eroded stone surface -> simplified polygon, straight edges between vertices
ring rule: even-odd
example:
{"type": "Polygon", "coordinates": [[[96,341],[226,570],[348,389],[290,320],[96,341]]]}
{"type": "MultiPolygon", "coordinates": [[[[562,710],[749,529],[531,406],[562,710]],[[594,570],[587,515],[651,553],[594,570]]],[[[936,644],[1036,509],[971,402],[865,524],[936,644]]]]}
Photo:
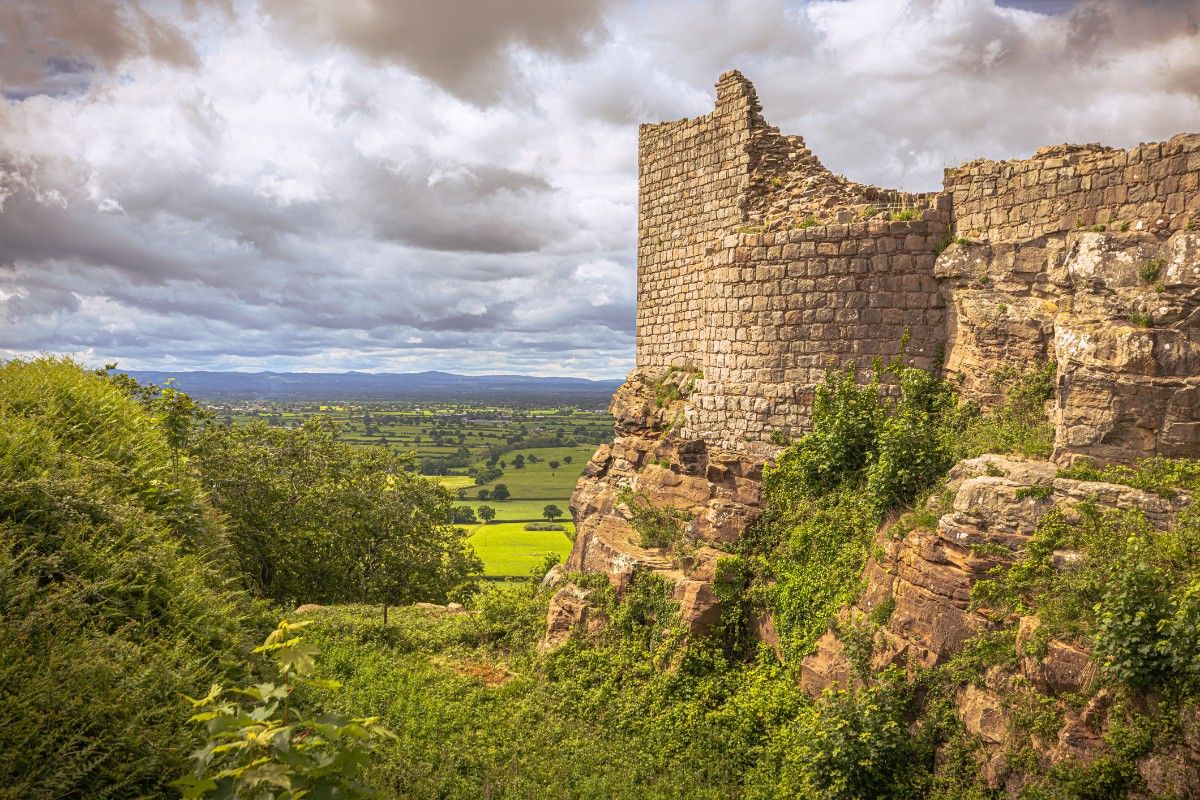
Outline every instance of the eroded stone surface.
{"type": "Polygon", "coordinates": [[[678,371],[654,380],[643,374],[634,374],[614,397],[611,410],[617,421],[617,437],[611,445],[601,446],[586,467],[572,497],[571,507],[576,525],[576,539],[566,569],[605,573],[614,587],[621,591],[637,570],[653,571],[673,585],[684,623],[697,631],[718,619],[720,609],[711,585],[716,576],[716,562],[760,513],[762,460],[711,448],[702,440],[682,438],[672,430],[688,405],[684,393],[691,380],[688,372],[678,371]],[[640,546],[640,536],[631,523],[629,510],[620,500],[622,489],[628,489],[653,506],[676,509],[687,520],[681,523],[682,537],[690,545],[677,551],[666,548],[640,546]]]}

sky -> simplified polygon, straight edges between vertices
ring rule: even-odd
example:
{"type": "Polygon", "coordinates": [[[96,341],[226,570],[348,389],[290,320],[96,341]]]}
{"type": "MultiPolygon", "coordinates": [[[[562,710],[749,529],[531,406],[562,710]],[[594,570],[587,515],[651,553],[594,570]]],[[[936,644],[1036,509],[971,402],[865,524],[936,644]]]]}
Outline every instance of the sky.
{"type": "Polygon", "coordinates": [[[133,369],[448,371],[618,378],[633,366],[636,254],[637,124],[700,115],[711,109],[717,75],[734,67],[755,82],[768,121],[802,137],[831,169],[861,182],[922,192],[939,188],[943,169],[977,157],[1025,158],[1040,146],[1068,141],[1130,146],[1200,129],[1200,0],[811,0],[438,0],[88,0],[0,0],[0,358],[52,352],[133,369]]]}

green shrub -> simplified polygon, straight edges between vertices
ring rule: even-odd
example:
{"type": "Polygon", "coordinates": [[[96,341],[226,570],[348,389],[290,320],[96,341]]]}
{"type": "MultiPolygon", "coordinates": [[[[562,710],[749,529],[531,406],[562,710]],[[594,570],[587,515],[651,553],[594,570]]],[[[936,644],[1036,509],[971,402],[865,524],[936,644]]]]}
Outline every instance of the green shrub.
{"type": "Polygon", "coordinates": [[[305,796],[351,798],[368,796],[368,789],[359,782],[359,775],[380,739],[396,737],[373,717],[349,718],[328,714],[313,719],[289,701],[298,686],[305,685],[327,690],[340,689],[339,682],[313,677],[318,649],[296,634],[311,622],[288,623],[285,619],[254,652],[268,654],[276,663],[279,678],[235,689],[225,689],[215,683],[204,698],[189,699],[195,712],[188,721],[205,729],[205,743],[191,755],[195,763],[191,773],[173,782],[186,799],[212,797],[257,800],[297,800],[305,796]]]}
{"type": "Polygon", "coordinates": [[[1167,264],[1166,260],[1159,259],[1145,261],[1141,264],[1138,271],[1139,278],[1143,284],[1151,284],[1157,282],[1162,270],[1167,264]]]}
{"type": "Polygon", "coordinates": [[[1012,453],[1035,457],[1049,457],[1054,447],[1054,429],[1045,412],[1045,403],[1054,396],[1057,365],[1051,361],[1024,371],[1013,368],[1002,369],[992,376],[993,385],[1004,387],[1004,400],[1000,406],[987,412],[968,415],[964,428],[958,438],[958,458],[969,458],[989,453],[998,454],[1012,453]]]}
{"type": "Polygon", "coordinates": [[[690,519],[687,513],[668,506],[654,505],[643,492],[634,492],[626,488],[618,493],[618,502],[626,505],[631,515],[631,524],[639,535],[639,543],[640,547],[672,548],[679,544],[683,536],[685,523],[690,519]]]}
{"type": "Polygon", "coordinates": [[[179,717],[179,695],[220,680],[245,678],[249,635],[263,620],[261,613],[243,594],[229,590],[231,573],[219,562],[224,535],[197,482],[177,463],[171,442],[154,416],[121,385],[66,360],[43,358],[0,365],[0,754],[0,797],[162,797],[170,792],[165,783],[182,771],[193,741],[179,717]]]}
{"type": "Polygon", "coordinates": [[[776,796],[820,797],[830,800],[863,800],[867,798],[916,798],[926,794],[932,772],[933,749],[927,737],[913,734],[906,719],[914,708],[913,689],[907,683],[902,672],[894,668],[875,677],[871,685],[858,690],[829,691],[810,712],[799,717],[796,725],[781,743],[785,749],[776,796]]]}
{"type": "MultiPolygon", "coordinates": [[[[1154,529],[1139,510],[1103,511],[1085,503],[1070,514],[1056,509],[1046,514],[1016,564],[997,568],[991,578],[977,583],[972,593],[972,605],[989,610],[997,619],[1009,619],[1033,613],[1041,620],[1040,637],[1056,636],[1090,644],[1106,679],[1133,688],[1170,687],[1183,692],[1200,686],[1200,640],[1195,623],[1200,619],[1196,576],[1200,570],[1200,511],[1189,509],[1170,532],[1154,529]],[[1066,550],[1079,554],[1066,568],[1055,567],[1055,553],[1066,550]]],[[[1178,474],[1192,475],[1192,467],[1179,467],[1178,474]]],[[[1163,470],[1161,462],[1153,461],[1153,468],[1163,470]]]]}

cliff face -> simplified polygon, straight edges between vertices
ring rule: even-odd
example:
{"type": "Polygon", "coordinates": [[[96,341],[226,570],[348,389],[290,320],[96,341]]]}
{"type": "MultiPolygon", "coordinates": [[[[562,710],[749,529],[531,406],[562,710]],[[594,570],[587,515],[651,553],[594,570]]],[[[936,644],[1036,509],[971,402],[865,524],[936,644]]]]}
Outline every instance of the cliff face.
{"type": "MultiPolygon", "coordinates": [[[[711,448],[703,439],[686,438],[677,433],[687,409],[686,393],[692,392],[696,374],[678,369],[657,381],[635,372],[614,397],[611,410],[617,421],[615,442],[600,447],[586,467],[570,502],[577,525],[575,542],[566,570],[605,573],[616,588],[623,589],[636,570],[652,570],[671,582],[685,622],[697,629],[714,622],[720,610],[712,586],[716,576],[716,561],[759,515],[763,458],[711,448]],[[676,546],[644,546],[623,492],[635,493],[639,501],[652,507],[676,509],[680,515],[676,546]]],[[[553,627],[560,636],[568,633],[571,616],[553,627]]],[[[569,591],[557,599],[566,602],[573,596],[569,591]]]]}
{"type": "MultiPolygon", "coordinates": [[[[987,784],[1017,792],[1030,771],[1011,767],[1007,759],[1029,733],[1021,709],[1034,692],[1043,710],[1062,718],[1060,727],[1033,743],[1041,772],[1062,761],[1090,762],[1103,750],[1114,693],[1104,688],[1094,692],[1099,671],[1089,649],[1075,640],[1051,637],[1032,646],[1042,622],[1034,615],[998,620],[986,606],[971,607],[972,590],[979,581],[995,577],[994,569],[1015,563],[1051,508],[1068,515],[1082,504],[1100,510],[1139,509],[1156,529],[1166,532],[1193,498],[1183,493],[1169,498],[1117,484],[1062,478],[1053,464],[1029,459],[987,455],[961,462],[952,470],[946,489],[950,507],[930,530],[917,529],[898,538],[885,529],[876,542],[882,555],[870,560],[864,573],[865,592],[856,604],[842,611],[839,628],[886,613],[886,621],[871,633],[871,672],[895,666],[910,670],[944,664],[978,633],[1016,627],[1017,666],[991,666],[978,681],[959,688],[955,707],[967,733],[978,738],[982,749],[981,768],[987,784]]],[[[1200,796],[1200,720],[1195,709],[1182,709],[1178,723],[1180,742],[1141,759],[1138,767],[1152,795],[1200,796]]],[[[832,630],[819,639],[816,653],[803,660],[800,685],[811,695],[859,683],[842,638],[832,630]]],[[[1065,574],[1084,556],[1066,548],[1053,553],[1054,568],[1065,574]]]]}
{"type": "Polygon", "coordinates": [[[1069,462],[1081,456],[1104,462],[1125,462],[1142,455],[1193,456],[1200,452],[1200,336],[1200,235],[1186,231],[1136,230],[1144,221],[1122,221],[1102,226],[1105,230],[1077,230],[1023,240],[991,242],[961,239],[938,258],[935,271],[950,301],[948,370],[961,377],[966,395],[987,401],[995,390],[990,378],[1007,364],[1057,361],[1058,372],[1054,414],[1056,429],[1055,461],[1069,462]]]}
{"type": "MultiPolygon", "coordinates": [[[[994,621],[967,606],[972,587],[992,568],[1012,562],[1049,508],[1069,508],[1085,500],[1109,508],[1140,508],[1156,525],[1169,526],[1189,497],[1169,500],[1127,487],[1058,478],[1058,468],[1080,459],[1122,463],[1147,455],[1200,457],[1200,235],[1191,231],[1200,214],[1200,135],[1122,151],[1095,146],[1046,148],[1023,162],[976,161],[947,173],[944,193],[914,196],[856,184],[826,171],[798,137],[784,137],[763,121],[753,89],[739,74],[727,73],[719,81],[717,108],[707,117],[642,127],[640,154],[637,368],[613,399],[616,439],[596,452],[571,498],[578,536],[567,569],[604,574],[620,590],[638,570],[654,571],[672,584],[685,623],[699,631],[721,614],[713,584],[717,561],[761,513],[762,468],[808,425],[813,391],[829,364],[893,356],[906,338],[908,362],[929,368],[941,362],[963,397],[986,406],[998,400],[1008,374],[1052,360],[1058,365],[1052,411],[1056,444],[1051,462],[988,456],[955,466],[947,489],[953,505],[932,528],[894,539],[885,531],[864,576],[865,593],[845,619],[887,606],[894,609],[875,637],[873,665],[939,665],[994,621]],[[637,504],[675,511],[681,531],[672,546],[655,546],[636,525],[637,504]]],[[[1071,642],[1051,640],[1040,657],[1022,657],[1018,670],[995,670],[957,699],[966,728],[987,744],[991,782],[1015,787],[1000,762],[1014,723],[1005,705],[1015,683],[1030,685],[1057,704],[1093,679],[1092,655],[1071,642]]],[[[1038,745],[1044,762],[1089,757],[1106,725],[1102,697],[1096,707],[1062,708],[1069,721],[1056,741],[1038,745]]],[[[801,666],[803,688],[814,694],[852,680],[843,642],[831,631],[801,666]]],[[[567,585],[554,597],[545,647],[553,647],[588,619],[586,592],[567,585]]],[[[1143,765],[1150,785],[1177,780],[1197,787],[1195,736],[1180,743],[1180,758],[1143,765]]],[[[1020,619],[1021,636],[1031,636],[1039,620],[1020,619]]]]}

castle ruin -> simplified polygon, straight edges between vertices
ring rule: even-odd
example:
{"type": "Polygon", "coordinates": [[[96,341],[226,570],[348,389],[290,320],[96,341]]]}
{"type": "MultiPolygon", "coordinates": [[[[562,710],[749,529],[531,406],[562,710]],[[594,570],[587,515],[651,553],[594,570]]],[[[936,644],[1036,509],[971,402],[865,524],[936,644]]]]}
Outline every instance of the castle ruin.
{"type": "MultiPolygon", "coordinates": [[[[856,184],[825,169],[799,137],[782,135],[763,120],[753,86],[736,71],[719,78],[715,111],[699,118],[641,126],[639,143],[637,366],[612,402],[617,437],[591,458],[571,500],[577,535],[567,569],[605,573],[618,589],[638,570],[653,570],[673,584],[685,622],[700,627],[720,614],[712,588],[717,560],[760,514],[762,467],[809,424],[812,397],[828,366],[855,362],[861,369],[900,353],[915,365],[943,369],[965,398],[987,405],[1003,397],[1004,375],[1054,361],[1057,372],[1051,415],[1057,436],[1049,469],[1085,456],[1100,462],[1127,462],[1148,455],[1200,457],[1200,247],[1200,135],[1184,135],[1123,151],[1094,145],[1045,147],[1026,161],[974,161],[945,172],[943,192],[911,194],[856,184]],[[641,547],[622,496],[624,488],[686,513],[689,538],[703,544],[684,564],[660,548],[641,547]]],[[[549,622],[548,647],[586,620],[585,595],[568,586],[557,594],[549,622]]],[[[960,593],[928,601],[947,619],[963,612],[960,593]]]]}
{"type": "Polygon", "coordinates": [[[799,137],[782,135],[763,120],[753,86],[736,71],[720,76],[715,111],[699,118],[642,126],[639,139],[637,371],[652,376],[674,367],[698,374],[681,436],[744,452],[778,431],[789,437],[805,428],[813,390],[829,364],[893,357],[907,334],[909,361],[926,368],[942,360],[971,399],[991,400],[997,368],[1056,360],[1059,365],[1056,456],[1085,455],[1105,461],[1152,454],[1183,455],[1200,453],[1200,420],[1197,416],[1200,350],[1192,340],[1198,267],[1193,218],[1200,218],[1200,136],[1183,136],[1125,151],[1092,145],[1046,147],[1026,161],[978,161],[947,171],[942,193],[910,194],[856,184],[825,169],[799,137]]]}

